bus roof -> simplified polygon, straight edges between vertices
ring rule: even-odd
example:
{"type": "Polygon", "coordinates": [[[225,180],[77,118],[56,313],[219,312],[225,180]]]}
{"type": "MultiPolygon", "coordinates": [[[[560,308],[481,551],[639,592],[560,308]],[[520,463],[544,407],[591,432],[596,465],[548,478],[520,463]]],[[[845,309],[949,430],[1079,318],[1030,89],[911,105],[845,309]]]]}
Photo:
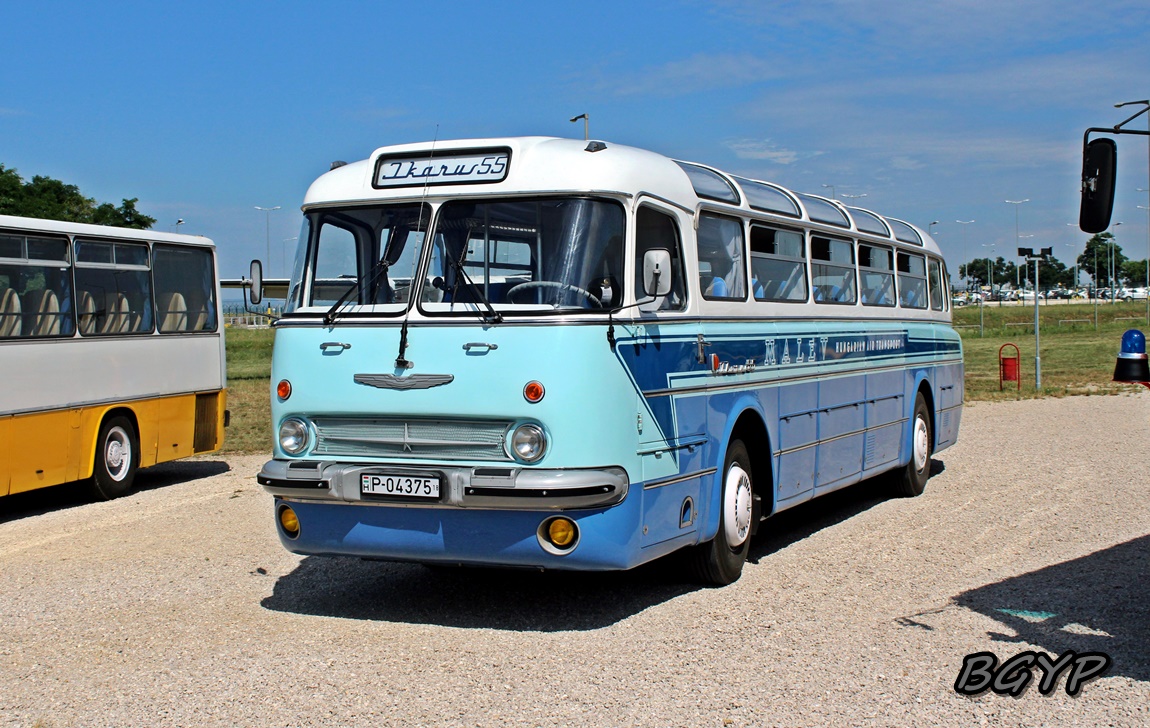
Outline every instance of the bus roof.
{"type": "Polygon", "coordinates": [[[612,143],[547,137],[511,137],[428,142],[380,147],[367,159],[347,164],[337,163],[310,186],[303,207],[391,200],[475,196],[572,193],[612,193],[630,197],[646,193],[695,211],[702,205],[714,209],[741,210],[748,215],[792,219],[827,231],[899,242],[939,254],[938,247],[925,231],[909,223],[818,195],[798,193],[769,182],[735,176],[704,164],[681,161],[650,151],[612,143]]]}
{"type": "Polygon", "coordinates": [[[210,247],[214,247],[213,241],[205,236],[170,233],[147,229],[139,229],[16,216],[0,215],[0,228],[43,233],[51,233],[108,238],[130,239],[140,241],[165,242],[210,247]]]}

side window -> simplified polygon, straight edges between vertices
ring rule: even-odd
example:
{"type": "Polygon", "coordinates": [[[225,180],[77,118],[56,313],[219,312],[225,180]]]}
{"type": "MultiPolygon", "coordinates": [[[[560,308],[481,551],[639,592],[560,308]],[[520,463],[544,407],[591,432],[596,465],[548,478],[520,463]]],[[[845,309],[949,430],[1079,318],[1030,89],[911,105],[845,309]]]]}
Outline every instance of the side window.
{"type": "Polygon", "coordinates": [[[942,269],[941,262],[932,258],[929,262],[930,304],[932,309],[938,311],[943,311],[945,297],[944,294],[942,269]]]}
{"type": "Polygon", "coordinates": [[[925,260],[923,256],[900,252],[897,257],[899,298],[900,304],[903,308],[927,309],[927,285],[925,260]]]}
{"type": "Polygon", "coordinates": [[[670,293],[658,300],[642,307],[642,310],[682,310],[686,304],[681,246],[680,238],[677,225],[672,217],[647,206],[639,207],[636,217],[636,254],[634,284],[636,300],[644,300],[642,281],[643,258],[647,250],[664,249],[670,253],[672,261],[672,284],[670,293]]]}
{"type": "Polygon", "coordinates": [[[153,329],[152,293],[148,247],[143,244],[77,239],[75,245],[77,300],[77,322],[81,335],[112,335],[150,333],[153,329]]]}
{"type": "Polygon", "coordinates": [[[806,302],[808,295],[806,257],[803,235],[795,231],[770,228],[753,224],[750,231],[751,261],[751,290],[757,301],[806,302]]]}
{"type": "Polygon", "coordinates": [[[70,336],[75,333],[68,259],[68,243],[67,239],[13,234],[0,234],[0,337],[41,337],[70,336]]]}
{"type": "Polygon", "coordinates": [[[153,267],[156,295],[156,319],[160,333],[216,331],[217,327],[214,270],[211,251],[190,247],[157,245],[153,249],[153,267]]]}
{"type": "Polygon", "coordinates": [[[743,226],[740,220],[703,213],[700,217],[697,238],[700,288],[704,299],[746,300],[743,226]]]}
{"type": "Polygon", "coordinates": [[[859,243],[858,251],[860,279],[861,304],[871,306],[894,306],[896,302],[895,296],[893,251],[889,248],[859,243]]]}
{"type": "Polygon", "coordinates": [[[854,259],[854,246],[850,241],[828,238],[815,235],[811,237],[812,283],[815,303],[853,304],[857,301],[854,259]]]}

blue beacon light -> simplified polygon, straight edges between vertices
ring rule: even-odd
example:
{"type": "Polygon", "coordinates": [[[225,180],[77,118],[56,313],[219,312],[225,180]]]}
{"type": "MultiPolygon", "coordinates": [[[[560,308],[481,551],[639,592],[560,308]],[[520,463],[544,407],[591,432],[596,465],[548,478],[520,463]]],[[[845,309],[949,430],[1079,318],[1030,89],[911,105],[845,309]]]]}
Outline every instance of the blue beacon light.
{"type": "Polygon", "coordinates": [[[1150,368],[1146,351],[1146,337],[1140,330],[1132,329],[1127,331],[1122,335],[1121,348],[1116,363],[1113,380],[1119,382],[1141,383],[1150,388],[1150,368]]]}

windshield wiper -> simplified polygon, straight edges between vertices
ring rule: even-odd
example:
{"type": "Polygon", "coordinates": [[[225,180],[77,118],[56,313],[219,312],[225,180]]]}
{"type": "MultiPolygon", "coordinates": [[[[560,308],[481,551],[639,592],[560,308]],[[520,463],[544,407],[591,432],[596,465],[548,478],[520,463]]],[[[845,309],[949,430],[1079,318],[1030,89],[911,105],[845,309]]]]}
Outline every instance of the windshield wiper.
{"type": "MultiPolygon", "coordinates": [[[[349,287],[324,315],[324,321],[325,325],[330,326],[334,323],[337,317],[337,311],[348,300],[352,293],[356,292],[361,289],[361,285],[358,281],[357,284],[349,287]]],[[[388,270],[391,262],[387,262],[386,255],[379,260],[379,261],[372,270],[366,280],[362,285],[364,290],[370,290],[378,278],[388,270]]]]}
{"type": "Polygon", "coordinates": [[[472,280],[464,268],[462,259],[466,254],[459,259],[454,258],[448,252],[447,257],[456,272],[456,280],[452,295],[454,301],[458,289],[461,276],[473,297],[483,304],[488,312],[481,315],[483,321],[491,323],[500,323],[504,320],[500,313],[496,311],[489,300],[472,280]]]}

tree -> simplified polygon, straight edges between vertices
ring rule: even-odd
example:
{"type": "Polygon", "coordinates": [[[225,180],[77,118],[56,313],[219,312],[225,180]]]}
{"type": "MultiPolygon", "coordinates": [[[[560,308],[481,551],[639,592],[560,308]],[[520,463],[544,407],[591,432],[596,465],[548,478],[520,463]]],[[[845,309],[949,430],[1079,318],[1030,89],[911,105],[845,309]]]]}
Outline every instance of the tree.
{"type": "Polygon", "coordinates": [[[145,215],[135,208],[138,198],[124,199],[119,207],[109,203],[98,204],[94,199],[85,197],[77,187],[49,177],[36,176],[29,182],[25,182],[14,169],[9,169],[0,164],[0,214],[145,229],[149,229],[156,222],[155,218],[145,215]]]}
{"type": "Polygon", "coordinates": [[[1095,235],[1087,242],[1084,251],[1078,258],[1078,264],[1080,269],[1088,272],[1097,287],[1112,287],[1115,283],[1110,274],[1111,259],[1113,259],[1114,270],[1120,272],[1127,259],[1121,251],[1121,247],[1114,242],[1114,236],[1108,232],[1103,232],[1095,235]]]}
{"type": "Polygon", "coordinates": [[[1142,260],[1134,261],[1128,260],[1122,264],[1121,273],[1121,278],[1124,284],[1129,287],[1143,287],[1147,286],[1147,260],[1142,260]]]}

